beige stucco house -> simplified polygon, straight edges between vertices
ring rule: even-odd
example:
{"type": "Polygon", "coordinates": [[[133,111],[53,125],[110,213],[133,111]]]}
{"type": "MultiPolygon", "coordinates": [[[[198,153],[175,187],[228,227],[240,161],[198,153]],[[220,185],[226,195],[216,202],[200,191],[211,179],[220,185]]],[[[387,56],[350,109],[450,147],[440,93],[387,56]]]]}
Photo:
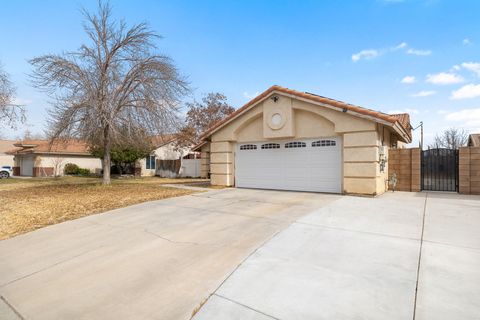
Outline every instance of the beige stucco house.
{"type": "Polygon", "coordinates": [[[152,143],[155,147],[147,158],[141,159],[137,161],[136,167],[141,169],[141,176],[156,176],[173,178],[180,177],[200,177],[200,152],[193,152],[191,147],[183,146],[179,146],[177,142],[179,138],[175,135],[163,135],[161,136],[156,136],[152,138],[152,143]]]}
{"type": "Polygon", "coordinates": [[[8,153],[14,156],[14,175],[21,176],[31,176],[35,177],[46,176],[58,176],[63,175],[66,163],[73,163],[82,168],[89,169],[91,173],[98,173],[102,169],[101,160],[92,156],[86,143],[77,140],[59,141],[52,144],[45,140],[25,140],[14,143],[15,149],[9,151],[8,153]]]}
{"type": "Polygon", "coordinates": [[[202,135],[203,142],[194,149],[202,152],[202,177],[210,176],[212,185],[235,186],[239,187],[373,195],[380,194],[388,190],[388,150],[411,142],[411,130],[408,114],[391,115],[349,104],[313,94],[296,91],[277,86],[272,86],[202,135]]]}

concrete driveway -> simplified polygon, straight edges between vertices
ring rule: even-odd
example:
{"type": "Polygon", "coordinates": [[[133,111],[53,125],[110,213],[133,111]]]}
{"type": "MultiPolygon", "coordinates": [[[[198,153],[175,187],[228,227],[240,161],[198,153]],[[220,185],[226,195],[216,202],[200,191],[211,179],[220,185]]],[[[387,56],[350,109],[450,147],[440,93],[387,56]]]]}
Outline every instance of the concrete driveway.
{"type": "Polygon", "coordinates": [[[228,189],[141,204],[56,225],[0,242],[0,319],[189,319],[196,308],[209,297],[246,257],[277,233],[305,214],[342,197],[341,196],[302,193],[228,189]]]}
{"type": "Polygon", "coordinates": [[[217,290],[193,319],[199,320],[226,319],[248,320],[295,319],[416,319],[420,320],[435,319],[480,319],[480,197],[443,193],[405,193],[397,192],[374,198],[344,197],[326,205],[305,216],[301,217],[288,228],[278,234],[248,258],[217,290]]]}
{"type": "Polygon", "coordinates": [[[438,193],[389,193],[376,198],[367,198],[304,193],[228,189],[142,204],[49,227],[18,237],[0,242],[0,319],[187,319],[205,302],[193,319],[242,319],[479,319],[480,312],[480,197],[438,193]]]}

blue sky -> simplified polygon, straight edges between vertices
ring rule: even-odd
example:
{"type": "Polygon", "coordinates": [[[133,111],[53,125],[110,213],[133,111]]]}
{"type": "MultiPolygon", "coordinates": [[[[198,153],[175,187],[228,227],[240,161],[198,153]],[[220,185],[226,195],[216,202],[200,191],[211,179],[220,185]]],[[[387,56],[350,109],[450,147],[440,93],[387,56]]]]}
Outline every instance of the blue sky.
{"type": "MultiPolygon", "coordinates": [[[[480,1],[412,0],[316,1],[152,1],[118,1],[110,1],[114,8],[114,16],[125,19],[131,24],[145,21],[164,38],[158,42],[159,50],[173,58],[180,70],[189,80],[195,92],[185,100],[199,99],[207,92],[217,91],[224,93],[236,108],[274,84],[310,92],[385,112],[410,112],[413,126],[424,120],[426,142],[430,142],[435,133],[452,126],[480,132],[480,24],[478,16],[480,1]]],[[[27,60],[39,55],[74,50],[87,41],[81,25],[83,19],[79,8],[96,9],[96,1],[3,1],[0,13],[0,61],[17,86],[18,103],[27,104],[28,118],[26,128],[35,133],[43,131],[49,105],[45,96],[29,85],[28,74],[32,70],[27,60]]],[[[3,136],[13,138],[23,135],[23,127],[16,130],[1,129],[3,136]]]]}

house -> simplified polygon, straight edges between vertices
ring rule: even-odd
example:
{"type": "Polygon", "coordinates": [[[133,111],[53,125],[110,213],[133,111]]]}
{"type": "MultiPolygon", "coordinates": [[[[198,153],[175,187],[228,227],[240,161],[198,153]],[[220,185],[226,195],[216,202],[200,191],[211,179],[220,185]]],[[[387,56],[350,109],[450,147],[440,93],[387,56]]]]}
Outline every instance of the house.
{"type": "Polygon", "coordinates": [[[93,173],[98,173],[102,169],[101,160],[92,156],[86,143],[76,140],[58,141],[51,144],[46,140],[22,140],[14,143],[14,148],[7,153],[14,156],[14,175],[39,177],[44,176],[54,176],[63,175],[65,165],[72,162],[82,168],[88,169],[93,173]]]}
{"type": "Polygon", "coordinates": [[[3,166],[9,166],[13,167],[14,163],[14,156],[5,152],[7,152],[13,148],[14,148],[14,145],[15,141],[11,140],[0,140],[0,167],[3,166]]]}
{"type": "Polygon", "coordinates": [[[468,140],[468,146],[471,147],[480,147],[480,134],[470,134],[468,140]]]}
{"type": "Polygon", "coordinates": [[[275,85],[270,88],[212,127],[202,135],[202,142],[193,149],[201,152],[202,164],[201,173],[202,177],[210,176],[212,185],[232,186],[250,188],[375,195],[385,192],[388,188],[388,149],[401,147],[412,140],[408,114],[391,115],[313,94],[292,90],[275,85]]]}
{"type": "Polygon", "coordinates": [[[140,168],[142,176],[157,176],[173,178],[178,177],[200,177],[200,152],[192,152],[191,147],[178,146],[178,139],[176,135],[161,135],[152,138],[152,144],[156,147],[147,158],[139,160],[137,163],[137,168],[140,168]]]}

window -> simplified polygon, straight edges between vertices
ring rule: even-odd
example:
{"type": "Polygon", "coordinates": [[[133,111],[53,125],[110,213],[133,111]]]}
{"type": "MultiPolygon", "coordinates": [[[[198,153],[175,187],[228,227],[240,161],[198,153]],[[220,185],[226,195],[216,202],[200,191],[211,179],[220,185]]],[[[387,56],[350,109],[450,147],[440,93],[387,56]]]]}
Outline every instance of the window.
{"type": "Polygon", "coordinates": [[[156,158],[155,155],[149,155],[151,156],[147,156],[146,161],[146,169],[155,169],[155,162],[156,158]]]}
{"type": "Polygon", "coordinates": [[[261,149],[278,149],[280,148],[280,144],[274,143],[266,143],[268,144],[263,144],[261,147],[261,149]]]}
{"type": "Polygon", "coordinates": [[[334,146],[336,145],[336,141],[332,140],[320,140],[312,142],[312,147],[317,147],[330,146],[334,146]]]}
{"type": "Polygon", "coordinates": [[[285,148],[295,148],[306,147],[306,143],[304,142],[300,142],[294,141],[296,142],[290,142],[285,144],[285,148]]]}
{"type": "Polygon", "coordinates": [[[247,145],[242,145],[240,146],[240,150],[256,150],[257,148],[257,146],[252,144],[245,144],[247,145]]]}

